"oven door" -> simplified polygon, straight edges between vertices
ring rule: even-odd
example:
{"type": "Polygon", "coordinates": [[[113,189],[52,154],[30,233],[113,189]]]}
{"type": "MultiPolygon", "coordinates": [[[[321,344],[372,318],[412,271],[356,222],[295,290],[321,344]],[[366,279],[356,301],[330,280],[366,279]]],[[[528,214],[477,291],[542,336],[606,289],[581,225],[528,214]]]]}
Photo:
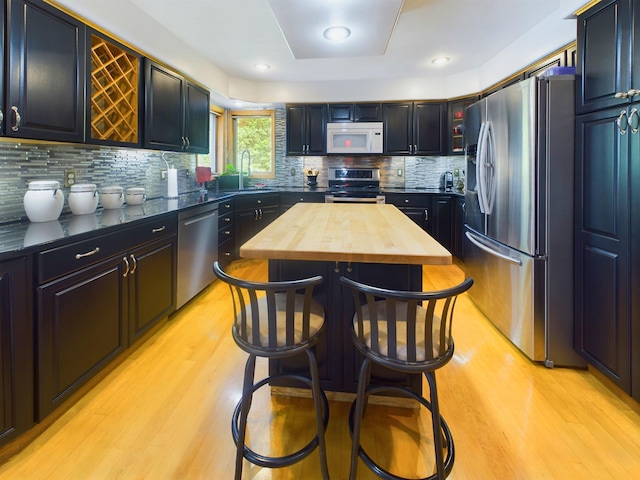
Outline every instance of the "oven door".
{"type": "Polygon", "coordinates": [[[325,203],[369,203],[382,204],[386,203],[386,199],[384,195],[366,196],[348,195],[340,195],[327,194],[325,197],[325,203]]]}

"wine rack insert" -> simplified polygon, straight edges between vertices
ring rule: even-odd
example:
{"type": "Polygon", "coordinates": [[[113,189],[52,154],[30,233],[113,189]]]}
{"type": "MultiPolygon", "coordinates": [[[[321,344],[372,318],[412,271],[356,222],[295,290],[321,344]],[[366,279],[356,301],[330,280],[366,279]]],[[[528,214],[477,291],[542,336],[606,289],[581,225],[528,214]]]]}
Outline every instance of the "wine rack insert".
{"type": "Polygon", "coordinates": [[[91,35],[91,137],[94,139],[135,144],[139,142],[139,90],[140,58],[118,46],[96,35],[91,35]]]}

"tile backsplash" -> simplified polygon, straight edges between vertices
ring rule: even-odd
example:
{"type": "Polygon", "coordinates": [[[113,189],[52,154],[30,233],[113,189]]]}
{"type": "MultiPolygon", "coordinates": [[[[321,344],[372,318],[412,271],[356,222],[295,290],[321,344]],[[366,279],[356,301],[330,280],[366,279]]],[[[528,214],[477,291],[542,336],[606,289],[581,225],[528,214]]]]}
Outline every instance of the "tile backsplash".
{"type": "MultiPolygon", "coordinates": [[[[74,169],[77,177],[76,183],[95,183],[99,187],[117,185],[124,187],[142,186],[146,188],[148,199],[166,196],[167,180],[162,178],[161,171],[166,169],[167,163],[178,168],[178,191],[182,193],[197,190],[198,186],[195,180],[196,155],[148,150],[75,144],[22,142],[0,138],[0,224],[27,218],[23,206],[23,197],[29,181],[38,180],[58,180],[63,185],[65,170],[74,169]]],[[[274,179],[259,180],[268,186],[277,187],[305,186],[304,168],[317,168],[320,172],[318,179],[318,188],[327,187],[327,168],[331,166],[373,166],[381,168],[381,184],[386,187],[425,188],[439,188],[441,173],[456,169],[465,170],[464,156],[434,157],[286,157],[285,124],[286,110],[280,107],[276,112],[276,175],[274,179]]],[[[64,187],[65,199],[63,214],[69,213],[67,200],[70,189],[64,187]]]]}

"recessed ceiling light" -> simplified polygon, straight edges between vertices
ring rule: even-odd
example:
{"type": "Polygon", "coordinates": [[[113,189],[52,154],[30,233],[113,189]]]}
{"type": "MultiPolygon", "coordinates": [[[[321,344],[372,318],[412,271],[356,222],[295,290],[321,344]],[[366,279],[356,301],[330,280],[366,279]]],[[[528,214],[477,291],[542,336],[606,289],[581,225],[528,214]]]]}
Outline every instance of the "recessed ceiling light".
{"type": "Polygon", "coordinates": [[[328,40],[337,41],[343,40],[349,37],[351,33],[350,29],[344,26],[333,26],[328,28],[323,32],[323,36],[328,40]]]}
{"type": "Polygon", "coordinates": [[[263,63],[257,63],[252,66],[257,70],[261,71],[265,71],[271,69],[270,65],[263,63]]]}
{"type": "Polygon", "coordinates": [[[435,57],[431,62],[432,64],[437,65],[442,65],[448,63],[450,59],[449,57],[435,57]]]}

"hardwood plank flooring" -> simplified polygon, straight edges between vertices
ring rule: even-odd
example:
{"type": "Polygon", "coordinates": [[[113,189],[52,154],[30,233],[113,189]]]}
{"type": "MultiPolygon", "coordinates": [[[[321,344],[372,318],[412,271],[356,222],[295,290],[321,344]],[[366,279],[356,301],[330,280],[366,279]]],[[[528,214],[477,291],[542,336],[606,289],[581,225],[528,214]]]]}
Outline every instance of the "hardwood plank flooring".
{"type": "MultiPolygon", "coordinates": [[[[217,281],[173,317],[165,327],[138,349],[24,450],[0,466],[0,479],[40,480],[45,479],[225,479],[233,477],[234,447],[230,432],[230,418],[239,395],[246,356],[234,343],[230,334],[231,313],[227,287],[217,281]]],[[[458,300],[454,329],[456,352],[453,361],[438,372],[438,384],[443,414],[453,432],[457,457],[450,479],[640,479],[640,415],[586,370],[549,369],[526,360],[478,311],[465,295],[458,300]]],[[[429,475],[431,452],[429,417],[420,410],[372,405],[367,412],[364,436],[366,450],[398,475],[429,475]],[[419,434],[425,437],[421,446],[415,445],[419,434]]],[[[314,426],[309,399],[270,396],[264,388],[254,401],[249,434],[250,445],[261,453],[290,451],[305,440],[314,426]]],[[[332,401],[327,436],[330,473],[333,479],[348,479],[350,439],[346,424],[350,404],[332,401]]],[[[291,468],[271,470],[245,464],[244,478],[260,480],[320,479],[316,453],[291,468]]],[[[425,289],[448,287],[461,281],[464,275],[458,265],[424,268],[425,289]]],[[[247,278],[266,279],[266,264],[260,260],[235,263],[234,274],[247,278]]],[[[358,479],[376,478],[360,463],[358,479]]],[[[266,362],[258,361],[258,375],[266,373],[266,362]]]]}

